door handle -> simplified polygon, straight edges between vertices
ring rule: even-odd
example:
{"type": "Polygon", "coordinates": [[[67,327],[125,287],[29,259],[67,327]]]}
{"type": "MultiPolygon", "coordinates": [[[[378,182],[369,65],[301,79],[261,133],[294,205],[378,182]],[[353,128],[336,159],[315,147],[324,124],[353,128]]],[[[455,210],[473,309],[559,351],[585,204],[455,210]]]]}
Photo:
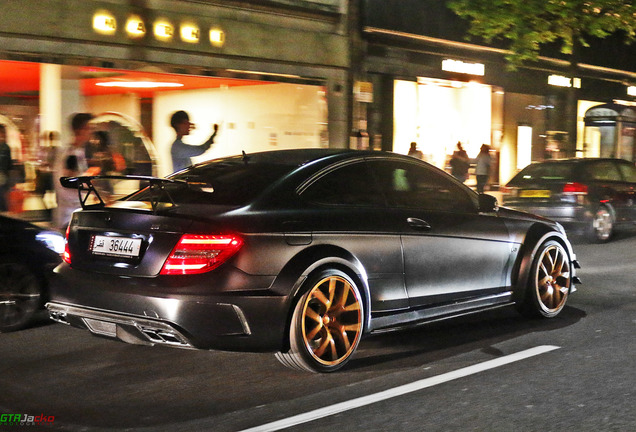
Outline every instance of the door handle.
{"type": "Polygon", "coordinates": [[[430,224],[423,220],[418,218],[407,218],[407,222],[413,229],[427,231],[431,229],[431,228],[430,224]]]}

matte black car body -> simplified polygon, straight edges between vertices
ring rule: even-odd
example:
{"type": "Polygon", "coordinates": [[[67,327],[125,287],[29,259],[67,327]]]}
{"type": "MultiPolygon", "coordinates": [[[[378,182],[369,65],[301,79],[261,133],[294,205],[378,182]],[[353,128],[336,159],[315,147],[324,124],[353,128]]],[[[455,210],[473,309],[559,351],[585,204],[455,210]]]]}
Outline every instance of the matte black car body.
{"type": "Polygon", "coordinates": [[[506,186],[502,204],[513,208],[543,216],[559,222],[573,232],[586,235],[591,241],[602,242],[609,241],[615,229],[636,224],[636,165],[628,160],[604,158],[574,158],[570,159],[547,160],[529,165],[517,174],[506,186]]]}
{"type": "MultiPolygon", "coordinates": [[[[74,213],[68,236],[69,261],[56,268],[48,306],[52,319],[132,343],[161,344],[192,348],[261,351],[278,351],[278,359],[288,366],[315,371],[333,371],[346,363],[364,334],[512,304],[525,312],[551,318],[560,312],[576,280],[574,254],[562,228],[552,221],[496,206],[495,198],[477,194],[439,169],[413,158],[389,153],[323,149],[268,152],[213,160],[184,170],[112,205],[91,205],[74,213]],[[239,239],[242,244],[236,253],[210,272],[190,275],[161,275],[183,233],[221,235],[239,239]],[[141,256],[130,260],[91,254],[96,239],[141,238],[141,256]],[[556,264],[553,275],[539,275],[538,262],[545,259],[556,264]],[[547,298],[556,293],[554,304],[541,299],[548,284],[547,298]]],[[[65,184],[86,187],[91,179],[73,179],[65,184]]]]}
{"type": "Polygon", "coordinates": [[[0,331],[4,332],[17,330],[25,327],[31,322],[35,313],[43,307],[48,298],[48,276],[57,265],[61,262],[60,251],[56,252],[55,247],[63,246],[64,238],[58,233],[49,231],[41,227],[26,221],[6,216],[0,215],[0,331]]]}

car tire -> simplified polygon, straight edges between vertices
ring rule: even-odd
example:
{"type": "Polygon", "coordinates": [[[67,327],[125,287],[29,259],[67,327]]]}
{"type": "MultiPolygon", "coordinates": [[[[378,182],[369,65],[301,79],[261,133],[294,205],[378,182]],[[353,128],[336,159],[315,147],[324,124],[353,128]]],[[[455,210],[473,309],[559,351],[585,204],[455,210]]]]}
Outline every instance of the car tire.
{"type": "Polygon", "coordinates": [[[35,314],[40,308],[42,292],[40,280],[29,268],[21,264],[13,263],[2,263],[0,266],[0,332],[8,332],[21,329],[30,324],[35,314]]]}
{"type": "Polygon", "coordinates": [[[290,350],[286,353],[277,353],[276,357],[283,365],[297,370],[322,373],[333,372],[344,366],[350,359],[357,347],[363,333],[364,309],[361,294],[355,282],[345,273],[336,269],[329,269],[320,272],[309,278],[304,285],[306,290],[294,308],[290,324],[290,350]]]}
{"type": "Polygon", "coordinates": [[[601,205],[597,209],[590,223],[589,230],[589,238],[592,243],[604,243],[609,241],[613,235],[614,231],[614,221],[613,216],[609,208],[605,205],[601,205]]]}
{"type": "Polygon", "coordinates": [[[525,299],[519,309],[525,316],[551,318],[557,316],[565,306],[570,291],[572,280],[572,262],[565,248],[558,242],[554,240],[548,240],[539,247],[535,255],[530,271],[525,299]]]}

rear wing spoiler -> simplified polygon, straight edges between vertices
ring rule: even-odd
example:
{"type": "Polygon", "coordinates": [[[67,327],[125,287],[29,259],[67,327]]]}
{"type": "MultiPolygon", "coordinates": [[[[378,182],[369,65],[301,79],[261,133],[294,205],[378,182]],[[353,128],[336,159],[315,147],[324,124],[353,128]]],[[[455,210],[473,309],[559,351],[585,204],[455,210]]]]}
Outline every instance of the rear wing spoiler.
{"type": "Polygon", "coordinates": [[[114,180],[137,180],[148,183],[148,187],[151,192],[151,204],[153,212],[156,214],[162,198],[167,197],[170,203],[174,207],[178,206],[164,186],[170,184],[174,184],[188,186],[188,182],[181,180],[177,180],[147,176],[123,175],[101,175],[97,176],[60,177],[60,182],[63,187],[71,189],[77,189],[80,203],[83,209],[103,208],[106,204],[95,187],[92,182],[97,179],[114,180]],[[89,200],[92,196],[97,202],[91,204],[89,200]]]}

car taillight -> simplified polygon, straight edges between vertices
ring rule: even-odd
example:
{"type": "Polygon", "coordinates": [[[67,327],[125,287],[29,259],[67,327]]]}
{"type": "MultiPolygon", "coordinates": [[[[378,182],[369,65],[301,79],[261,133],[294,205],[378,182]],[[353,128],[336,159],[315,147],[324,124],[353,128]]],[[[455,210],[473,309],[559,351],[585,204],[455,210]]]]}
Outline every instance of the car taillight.
{"type": "Polygon", "coordinates": [[[572,194],[583,195],[588,193],[588,186],[577,182],[569,182],[564,185],[563,189],[563,193],[566,194],[572,194]]]}
{"type": "Polygon", "coordinates": [[[66,263],[71,264],[71,256],[69,248],[69,243],[70,223],[67,227],[65,235],[65,242],[64,251],[62,257],[62,258],[66,263]]]}
{"type": "Polygon", "coordinates": [[[198,274],[207,272],[219,266],[238,251],[244,242],[238,236],[226,235],[199,235],[187,234],[182,236],[164,264],[160,274],[165,275],[181,275],[198,274]]]}

